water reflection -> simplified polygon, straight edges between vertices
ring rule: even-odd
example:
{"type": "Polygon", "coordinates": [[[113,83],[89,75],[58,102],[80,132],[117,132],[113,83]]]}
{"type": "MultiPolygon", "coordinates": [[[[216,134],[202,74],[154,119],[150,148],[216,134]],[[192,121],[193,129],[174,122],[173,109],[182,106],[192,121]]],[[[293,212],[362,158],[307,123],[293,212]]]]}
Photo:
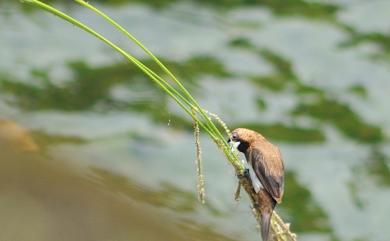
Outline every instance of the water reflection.
{"type": "MultiPolygon", "coordinates": [[[[344,1],[215,1],[101,1],[101,6],[151,47],[209,110],[219,114],[231,127],[244,126],[258,130],[281,146],[287,168],[286,198],[279,210],[300,235],[300,240],[388,240],[389,185],[390,169],[388,91],[389,87],[387,14],[390,4],[383,1],[364,3],[344,1]],[[374,9],[378,13],[372,21],[366,8],[374,9]]],[[[41,199],[32,199],[27,192],[12,193],[17,187],[11,182],[1,208],[8,212],[16,212],[10,206],[12,200],[20,200],[20,205],[42,222],[36,222],[37,238],[51,240],[44,222],[79,215],[82,225],[92,225],[90,220],[107,220],[77,234],[72,239],[116,232],[135,237],[154,234],[144,229],[138,234],[126,232],[125,226],[144,226],[147,222],[155,223],[154,214],[168,219],[167,228],[178,225],[180,232],[156,225],[152,229],[171,240],[205,239],[214,240],[258,240],[259,236],[245,200],[237,205],[232,199],[235,182],[234,174],[210,141],[203,137],[208,205],[202,207],[195,199],[194,154],[191,123],[181,110],[137,70],[91,38],[53,17],[32,9],[27,12],[16,3],[6,3],[7,14],[0,12],[1,22],[7,23],[2,28],[3,57],[0,61],[0,110],[3,117],[16,120],[32,130],[31,134],[43,152],[85,172],[73,174],[73,169],[67,168],[56,183],[66,191],[66,195],[89,211],[78,213],[72,209],[68,217],[59,206],[49,218],[41,199]],[[136,224],[128,220],[129,216],[139,217],[146,208],[151,214],[136,224]],[[84,197],[83,189],[95,190],[84,197]],[[103,205],[92,200],[104,199],[103,205]],[[118,214],[121,220],[111,218],[118,214]]],[[[127,47],[127,42],[90,13],[69,3],[60,3],[60,7],[96,26],[114,40],[127,47]]],[[[29,180],[58,172],[57,168],[39,164],[38,174],[30,174],[2,161],[3,169],[29,180]]],[[[56,198],[49,206],[66,198],[54,191],[56,198]]],[[[45,188],[46,182],[37,182],[35,189],[45,188]]],[[[61,227],[74,227],[67,220],[61,227]]],[[[62,232],[60,224],[52,232],[62,232]]],[[[149,65],[149,60],[135,51],[149,65]]],[[[7,158],[15,154],[3,154],[7,158]]]]}

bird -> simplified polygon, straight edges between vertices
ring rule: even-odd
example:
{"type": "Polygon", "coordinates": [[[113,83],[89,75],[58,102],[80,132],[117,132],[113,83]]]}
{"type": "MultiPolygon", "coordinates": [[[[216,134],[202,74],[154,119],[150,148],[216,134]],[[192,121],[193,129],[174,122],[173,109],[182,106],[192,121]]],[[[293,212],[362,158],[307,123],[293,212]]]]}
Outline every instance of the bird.
{"type": "Polygon", "coordinates": [[[261,233],[263,241],[268,241],[271,217],[276,204],[281,204],[284,192],[284,166],[281,154],[279,148],[271,143],[263,136],[259,132],[244,128],[236,128],[231,134],[228,141],[231,146],[244,154],[249,167],[244,173],[251,179],[253,188],[257,194],[258,202],[261,215],[261,233]]]}

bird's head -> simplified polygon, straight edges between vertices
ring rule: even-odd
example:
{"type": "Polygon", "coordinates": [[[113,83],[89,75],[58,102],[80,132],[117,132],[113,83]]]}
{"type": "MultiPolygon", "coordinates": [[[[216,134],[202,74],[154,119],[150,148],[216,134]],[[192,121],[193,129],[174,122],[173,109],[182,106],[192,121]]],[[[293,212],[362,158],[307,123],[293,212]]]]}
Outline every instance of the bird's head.
{"type": "Polygon", "coordinates": [[[256,132],[248,129],[242,128],[236,128],[232,133],[228,140],[229,144],[231,145],[232,149],[234,148],[238,150],[239,151],[244,153],[251,144],[251,143],[255,142],[256,138],[260,135],[256,132]]]}

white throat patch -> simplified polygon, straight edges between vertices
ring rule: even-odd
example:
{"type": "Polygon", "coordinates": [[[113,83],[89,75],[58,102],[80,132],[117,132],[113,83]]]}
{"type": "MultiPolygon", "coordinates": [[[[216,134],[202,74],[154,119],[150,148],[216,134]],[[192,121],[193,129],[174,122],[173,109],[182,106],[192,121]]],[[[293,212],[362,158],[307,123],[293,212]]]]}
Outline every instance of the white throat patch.
{"type": "Polygon", "coordinates": [[[236,142],[232,141],[230,143],[231,150],[232,152],[236,151],[238,147],[240,144],[240,142],[236,142]]]}

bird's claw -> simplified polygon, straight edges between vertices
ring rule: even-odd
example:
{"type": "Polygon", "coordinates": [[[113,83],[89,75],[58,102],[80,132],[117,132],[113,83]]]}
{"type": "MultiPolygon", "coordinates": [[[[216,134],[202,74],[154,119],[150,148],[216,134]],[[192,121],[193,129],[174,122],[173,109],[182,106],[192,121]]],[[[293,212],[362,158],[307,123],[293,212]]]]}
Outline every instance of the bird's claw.
{"type": "Polygon", "coordinates": [[[241,173],[237,174],[237,176],[239,179],[243,179],[244,178],[249,179],[250,177],[249,169],[247,168],[243,171],[242,175],[241,173]]]}
{"type": "MultiPolygon", "coordinates": [[[[247,179],[250,178],[249,169],[246,168],[242,173],[237,173],[237,176],[239,180],[247,179]]],[[[239,201],[240,195],[241,186],[241,182],[238,182],[238,184],[235,194],[235,200],[238,201],[239,201]]]]}

